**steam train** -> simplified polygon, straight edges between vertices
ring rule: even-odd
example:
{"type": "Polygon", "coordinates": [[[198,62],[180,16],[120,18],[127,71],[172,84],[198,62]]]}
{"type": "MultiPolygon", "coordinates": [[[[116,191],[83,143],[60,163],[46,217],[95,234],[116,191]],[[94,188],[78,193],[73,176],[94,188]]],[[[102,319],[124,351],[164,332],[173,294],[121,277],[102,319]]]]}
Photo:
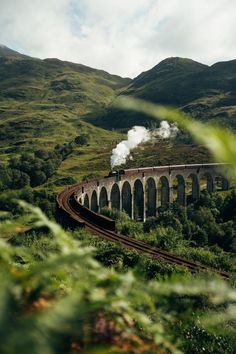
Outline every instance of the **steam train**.
{"type": "Polygon", "coordinates": [[[171,173],[171,171],[176,170],[182,170],[194,168],[197,169],[214,167],[214,165],[219,165],[219,163],[215,164],[216,163],[210,163],[206,164],[198,164],[178,165],[159,166],[153,167],[147,167],[131,169],[126,169],[110,171],[108,175],[105,177],[118,177],[122,175],[126,175],[128,176],[136,174],[145,173],[166,172],[171,173]]]}

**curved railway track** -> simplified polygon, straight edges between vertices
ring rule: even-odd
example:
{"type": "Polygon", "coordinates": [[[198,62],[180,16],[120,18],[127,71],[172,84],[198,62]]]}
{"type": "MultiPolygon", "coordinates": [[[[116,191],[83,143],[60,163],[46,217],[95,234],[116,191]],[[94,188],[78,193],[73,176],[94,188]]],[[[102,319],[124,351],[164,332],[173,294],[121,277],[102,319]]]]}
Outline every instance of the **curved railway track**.
{"type": "Polygon", "coordinates": [[[152,246],[142,241],[134,239],[124,235],[115,233],[115,232],[98,225],[89,219],[83,216],[76,210],[74,206],[74,194],[77,189],[82,185],[76,184],[61,191],[57,196],[57,203],[60,209],[64,210],[68,216],[72,218],[91,232],[101,236],[106,239],[112,242],[118,243],[124,246],[137,251],[148,255],[155,259],[163,260],[169,263],[185,267],[192,273],[206,272],[211,273],[213,272],[226,279],[230,278],[229,274],[225,272],[216,270],[196,262],[193,262],[182,258],[158,248],[152,246]]]}

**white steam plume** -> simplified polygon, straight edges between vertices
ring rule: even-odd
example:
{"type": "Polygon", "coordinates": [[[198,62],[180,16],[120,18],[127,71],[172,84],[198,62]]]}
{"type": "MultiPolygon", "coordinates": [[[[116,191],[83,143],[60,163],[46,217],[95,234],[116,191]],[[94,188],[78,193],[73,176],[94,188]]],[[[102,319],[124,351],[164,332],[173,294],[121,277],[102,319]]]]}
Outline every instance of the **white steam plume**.
{"type": "Polygon", "coordinates": [[[128,131],[127,136],[128,139],[120,142],[116,147],[116,148],[112,150],[111,163],[111,167],[118,166],[125,163],[127,158],[130,154],[130,151],[139,145],[140,143],[149,141],[151,139],[151,135],[149,131],[144,127],[139,126],[135,126],[130,130],[128,131]]]}
{"type": "Polygon", "coordinates": [[[160,137],[164,139],[173,138],[177,135],[179,129],[178,128],[176,124],[170,124],[166,121],[161,121],[160,126],[159,128],[152,131],[152,136],[155,137],[160,137]]]}
{"type": "Polygon", "coordinates": [[[131,151],[140,144],[148,141],[154,138],[159,137],[163,139],[166,139],[175,137],[178,131],[178,128],[176,124],[170,124],[166,121],[162,121],[159,128],[152,131],[148,130],[144,127],[140,126],[135,126],[127,132],[127,138],[129,139],[121,141],[112,151],[111,162],[111,168],[124,164],[131,151]]]}

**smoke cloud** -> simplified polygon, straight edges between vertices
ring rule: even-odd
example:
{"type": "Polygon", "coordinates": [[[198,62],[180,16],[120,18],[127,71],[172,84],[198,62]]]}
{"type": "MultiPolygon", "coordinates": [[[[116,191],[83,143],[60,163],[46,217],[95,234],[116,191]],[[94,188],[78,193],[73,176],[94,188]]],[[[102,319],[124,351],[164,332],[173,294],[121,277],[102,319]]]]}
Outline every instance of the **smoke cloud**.
{"type": "Polygon", "coordinates": [[[155,137],[159,137],[163,139],[165,139],[174,138],[177,134],[179,129],[178,128],[176,124],[170,124],[166,121],[161,121],[160,126],[159,128],[152,131],[152,136],[155,137]]]}
{"type": "Polygon", "coordinates": [[[151,139],[151,135],[149,131],[144,127],[139,126],[135,126],[130,130],[128,131],[127,136],[128,139],[120,142],[116,147],[116,148],[112,150],[111,163],[111,167],[118,166],[125,163],[127,158],[130,154],[130,151],[136,147],[140,144],[148,141],[151,139]]]}
{"type": "Polygon", "coordinates": [[[149,141],[158,137],[164,139],[174,138],[178,132],[178,128],[176,124],[170,124],[166,121],[162,121],[159,128],[154,130],[149,130],[144,127],[140,126],[135,126],[130,130],[128,131],[127,136],[127,140],[122,141],[112,150],[111,163],[111,168],[121,165],[125,163],[132,150],[142,143],[149,141]]]}

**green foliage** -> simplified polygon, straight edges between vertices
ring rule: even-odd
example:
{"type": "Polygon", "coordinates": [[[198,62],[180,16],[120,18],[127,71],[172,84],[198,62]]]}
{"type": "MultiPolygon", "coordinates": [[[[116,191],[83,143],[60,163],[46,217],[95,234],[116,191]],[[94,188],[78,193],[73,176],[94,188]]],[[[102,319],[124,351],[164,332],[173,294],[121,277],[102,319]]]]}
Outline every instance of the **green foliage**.
{"type": "Polygon", "coordinates": [[[1,169],[0,180],[0,191],[1,191],[5,189],[20,189],[30,185],[30,179],[29,175],[19,170],[15,169],[7,168],[3,166],[1,169]]]}
{"type": "MultiPolygon", "coordinates": [[[[235,291],[222,281],[192,279],[148,282],[136,277],[130,272],[121,274],[101,266],[92,256],[93,250],[89,247],[83,245],[46,218],[38,208],[34,208],[22,202],[26,215],[25,221],[40,228],[47,227],[52,235],[47,238],[33,234],[31,244],[25,242],[23,247],[13,239],[10,245],[1,239],[0,246],[0,277],[1,281],[0,294],[0,350],[2,354],[21,353],[49,354],[58,353],[69,354],[76,348],[82,352],[94,353],[101,347],[101,352],[152,353],[179,353],[188,346],[190,352],[201,351],[202,346],[211,343],[211,334],[207,327],[216,326],[218,319],[204,326],[204,319],[199,316],[211,310],[218,311],[224,307],[224,317],[220,325],[227,333],[219,334],[212,346],[213,351],[224,337],[224,353],[230,353],[234,345],[232,335],[234,330],[228,321],[235,319],[234,304],[236,300],[235,291]],[[194,333],[193,324],[206,334],[205,336],[194,333]],[[185,334],[191,330],[191,340],[186,343],[185,334]],[[193,310],[198,316],[192,315],[193,310]],[[181,333],[183,326],[185,330],[181,333]]],[[[145,269],[152,276],[158,269],[147,265],[147,259],[140,269],[145,269]]],[[[10,221],[7,227],[15,227],[10,221]]],[[[0,231],[2,236],[6,230],[0,231]]]]}
{"type": "Polygon", "coordinates": [[[170,250],[174,251],[177,248],[183,247],[187,243],[183,238],[182,234],[170,226],[166,227],[158,227],[155,229],[156,235],[156,246],[157,246],[163,249],[170,250]]]}
{"type": "Polygon", "coordinates": [[[72,153],[73,149],[72,144],[68,143],[61,146],[57,145],[53,151],[37,150],[34,154],[30,153],[25,153],[21,154],[18,158],[13,157],[9,160],[8,165],[2,167],[2,172],[0,178],[0,190],[11,189],[20,189],[30,185],[34,187],[44,184],[55,172],[65,158],[72,153]]]}
{"type": "Polygon", "coordinates": [[[112,209],[107,207],[103,207],[101,210],[101,214],[102,214],[114,220],[119,222],[123,222],[130,221],[130,216],[129,218],[128,214],[123,211],[120,211],[116,209],[112,209]]]}
{"type": "Polygon", "coordinates": [[[234,218],[235,221],[236,213],[236,190],[233,190],[231,194],[226,196],[226,197],[223,203],[220,216],[221,216],[224,221],[227,221],[234,218]]]}
{"type": "Polygon", "coordinates": [[[48,216],[55,219],[56,210],[55,195],[53,191],[49,189],[43,188],[45,189],[33,189],[29,187],[20,190],[14,191],[6,191],[0,194],[0,211],[10,212],[12,215],[17,216],[21,214],[21,210],[17,202],[18,199],[21,199],[33,204],[38,205],[46,214],[48,216]]]}
{"type": "Polygon", "coordinates": [[[37,170],[36,171],[32,173],[31,178],[31,183],[32,187],[38,186],[44,183],[47,179],[46,175],[43,171],[37,170]]]}
{"type": "MultiPolygon", "coordinates": [[[[226,271],[230,272],[234,266],[232,257],[221,249],[217,247],[195,247],[197,248],[191,247],[186,247],[177,245],[178,249],[177,251],[179,255],[188,259],[198,262],[202,264],[207,264],[209,267],[222,269],[226,271]]],[[[173,249],[174,251],[174,246],[173,249]]]]}
{"type": "MultiPolygon", "coordinates": [[[[185,258],[205,264],[213,268],[221,269],[226,271],[235,272],[234,256],[236,244],[236,226],[235,222],[236,214],[231,214],[231,219],[225,222],[222,217],[222,212],[230,205],[235,194],[234,190],[224,197],[215,193],[210,194],[205,190],[200,199],[186,208],[176,203],[171,206],[159,208],[157,217],[148,218],[144,224],[131,220],[126,213],[104,207],[101,211],[104,215],[116,220],[116,231],[158,247],[177,254],[185,258]]],[[[106,247],[102,244],[100,252],[101,258],[99,258],[105,265],[112,264],[119,267],[119,258],[121,266],[126,267],[123,255],[124,250],[115,248],[115,252],[111,251],[109,245],[109,250],[105,252],[106,247]]],[[[159,270],[163,276],[167,267],[167,274],[180,271],[177,267],[153,262],[152,268],[157,270],[146,274],[151,274],[155,277],[159,270]]],[[[99,244],[95,246],[100,248],[99,244]]]]}

